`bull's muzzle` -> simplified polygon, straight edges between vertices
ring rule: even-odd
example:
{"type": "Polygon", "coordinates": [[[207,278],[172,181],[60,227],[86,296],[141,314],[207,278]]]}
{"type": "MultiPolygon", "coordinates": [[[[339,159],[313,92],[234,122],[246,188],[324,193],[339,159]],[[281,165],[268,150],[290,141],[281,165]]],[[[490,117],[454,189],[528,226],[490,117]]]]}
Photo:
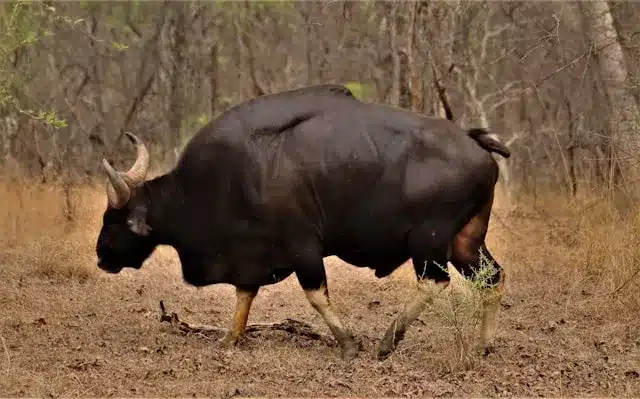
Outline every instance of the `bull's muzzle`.
{"type": "Polygon", "coordinates": [[[119,273],[123,268],[122,266],[116,266],[110,263],[105,259],[103,258],[99,258],[97,264],[100,269],[108,273],[115,274],[119,273]]]}

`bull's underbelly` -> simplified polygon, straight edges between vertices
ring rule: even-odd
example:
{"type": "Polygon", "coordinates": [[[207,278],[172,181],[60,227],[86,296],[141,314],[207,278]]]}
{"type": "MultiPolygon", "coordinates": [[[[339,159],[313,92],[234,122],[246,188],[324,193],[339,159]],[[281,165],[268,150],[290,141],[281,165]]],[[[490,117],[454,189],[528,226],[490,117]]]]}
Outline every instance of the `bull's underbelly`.
{"type": "Polygon", "coordinates": [[[376,275],[386,276],[409,259],[409,253],[407,245],[407,236],[411,226],[392,216],[380,217],[375,220],[361,221],[357,219],[345,226],[341,232],[332,237],[331,244],[325,249],[333,255],[354,266],[371,268],[376,270],[376,275]]]}
{"type": "Polygon", "coordinates": [[[286,278],[294,272],[294,267],[275,262],[248,263],[250,262],[225,263],[213,261],[209,263],[188,264],[183,261],[182,264],[183,278],[185,282],[191,285],[199,287],[222,283],[231,284],[236,286],[255,287],[264,286],[278,283],[286,278]]]}
{"type": "MultiPolygon", "coordinates": [[[[403,192],[394,193],[392,190],[384,192],[380,191],[372,193],[361,202],[357,208],[353,209],[345,216],[334,220],[325,243],[327,252],[355,266],[374,269],[378,277],[387,276],[410,259],[411,255],[408,239],[412,231],[428,231],[428,238],[436,237],[440,240],[424,240],[424,246],[437,246],[452,239],[451,224],[458,217],[459,207],[450,205],[443,199],[448,196],[437,191],[432,195],[415,195],[411,201],[405,200],[408,196],[403,192]]],[[[456,203],[461,201],[451,201],[456,203]]]]}
{"type": "Polygon", "coordinates": [[[387,252],[383,253],[369,252],[345,251],[335,255],[340,258],[340,259],[354,266],[361,267],[367,267],[376,270],[376,276],[381,277],[386,276],[403,264],[410,258],[406,251],[399,251],[395,253],[391,253],[387,252]]]}

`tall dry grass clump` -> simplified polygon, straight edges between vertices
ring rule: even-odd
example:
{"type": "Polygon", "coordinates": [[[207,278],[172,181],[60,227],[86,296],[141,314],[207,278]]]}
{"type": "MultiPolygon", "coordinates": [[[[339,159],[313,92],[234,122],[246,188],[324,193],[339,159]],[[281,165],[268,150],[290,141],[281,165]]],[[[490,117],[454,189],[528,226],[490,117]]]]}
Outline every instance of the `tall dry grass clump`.
{"type": "Polygon", "coordinates": [[[0,182],[0,249],[0,263],[5,278],[18,276],[33,275],[49,278],[64,278],[82,281],[92,277],[95,272],[94,246],[96,230],[99,225],[99,218],[102,213],[104,200],[95,187],[66,187],[56,184],[42,184],[38,182],[20,180],[1,177],[0,182]]]}
{"type": "MultiPolygon", "coordinates": [[[[550,195],[543,197],[522,197],[514,208],[506,209],[497,202],[488,237],[488,246],[506,272],[506,293],[503,303],[507,308],[513,304],[513,298],[517,298],[519,308],[526,310],[520,316],[542,321],[541,329],[561,321],[592,318],[620,326],[631,325],[637,318],[637,310],[640,306],[640,245],[640,212],[636,212],[634,217],[627,219],[620,218],[613,205],[603,197],[589,196],[569,199],[561,196],[550,195]]],[[[431,305],[422,318],[438,321],[437,331],[428,333],[439,338],[439,346],[448,348],[444,366],[449,371],[471,368],[479,363],[481,351],[477,344],[482,312],[483,290],[488,278],[496,269],[483,255],[482,266],[475,275],[463,277],[449,266],[452,283],[431,305]]],[[[621,332],[611,331],[612,338],[621,332]]]]}
{"type": "Polygon", "coordinates": [[[446,269],[452,280],[449,289],[435,299],[432,309],[432,314],[439,318],[445,331],[443,335],[449,337],[452,345],[448,346],[452,352],[447,356],[446,366],[450,372],[457,369],[471,369],[479,358],[480,348],[476,345],[480,330],[483,305],[491,279],[497,272],[497,266],[481,252],[480,257],[480,266],[472,275],[464,276],[456,271],[451,265],[446,269]]]}
{"type": "Polygon", "coordinates": [[[634,313],[640,304],[640,296],[636,295],[640,286],[638,275],[640,268],[640,209],[636,210],[630,218],[621,218],[611,203],[602,197],[583,196],[569,200],[550,197],[523,200],[520,207],[506,217],[512,230],[509,249],[510,262],[515,266],[513,273],[520,284],[534,284],[539,288],[532,291],[547,296],[566,297],[567,307],[578,306],[583,308],[591,306],[602,307],[609,311],[616,311],[619,316],[629,315],[630,311],[634,313]]]}

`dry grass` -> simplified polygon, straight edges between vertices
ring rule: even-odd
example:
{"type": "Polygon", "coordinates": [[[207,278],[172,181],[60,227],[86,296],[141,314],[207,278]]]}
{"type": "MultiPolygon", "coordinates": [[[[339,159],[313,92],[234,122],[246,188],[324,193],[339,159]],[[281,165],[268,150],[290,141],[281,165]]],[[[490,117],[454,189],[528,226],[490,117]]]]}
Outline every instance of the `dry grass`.
{"type": "MultiPolygon", "coordinates": [[[[0,391],[5,396],[81,396],[292,395],[396,396],[507,395],[529,396],[630,395],[640,391],[640,276],[633,277],[640,266],[640,218],[618,220],[608,203],[585,197],[569,202],[561,198],[520,199],[516,209],[504,209],[498,202],[489,234],[488,246],[507,272],[507,288],[498,336],[498,352],[484,360],[474,354],[480,299],[472,284],[459,282],[416,322],[395,354],[383,363],[375,361],[375,350],[386,327],[413,291],[412,269],[406,264],[387,279],[377,280],[369,270],[353,268],[333,258],[327,260],[330,290],[334,306],[364,345],[356,362],[343,364],[335,347],[278,332],[248,336],[237,349],[219,350],[209,338],[179,335],[158,323],[157,303],[160,298],[187,320],[226,325],[232,313],[233,289],[225,285],[196,289],[183,284],[174,251],[161,248],[141,271],[125,271],[115,277],[96,270],[94,248],[105,200],[102,186],[74,188],[71,193],[72,222],[68,220],[66,192],[57,186],[28,185],[0,179],[0,354],[0,391]]],[[[253,307],[249,322],[274,322],[289,317],[308,322],[327,334],[329,330],[307,303],[294,276],[277,285],[263,288],[253,307]]]]}
{"type": "Polygon", "coordinates": [[[7,179],[0,181],[0,202],[4,205],[0,210],[0,248],[2,252],[0,264],[14,266],[10,268],[4,267],[5,273],[13,272],[21,275],[30,274],[41,275],[46,278],[65,278],[83,281],[95,275],[95,263],[93,258],[94,238],[89,234],[91,227],[98,228],[102,210],[99,206],[104,202],[94,187],[73,188],[70,193],[71,201],[67,201],[65,190],[59,186],[34,183],[26,184],[7,179]]]}
{"type": "Polygon", "coordinates": [[[511,234],[510,251],[515,256],[511,260],[512,275],[519,284],[531,285],[537,296],[566,295],[567,307],[577,307],[595,312],[598,307],[606,307],[605,312],[616,312],[615,317],[637,315],[637,310],[640,305],[640,296],[635,294],[640,286],[640,278],[634,278],[640,267],[640,219],[639,215],[627,220],[620,220],[613,208],[606,201],[595,198],[579,198],[567,203],[560,199],[549,198],[533,202],[525,202],[509,216],[511,234]],[[531,278],[531,274],[546,278],[542,280],[531,278]]]}

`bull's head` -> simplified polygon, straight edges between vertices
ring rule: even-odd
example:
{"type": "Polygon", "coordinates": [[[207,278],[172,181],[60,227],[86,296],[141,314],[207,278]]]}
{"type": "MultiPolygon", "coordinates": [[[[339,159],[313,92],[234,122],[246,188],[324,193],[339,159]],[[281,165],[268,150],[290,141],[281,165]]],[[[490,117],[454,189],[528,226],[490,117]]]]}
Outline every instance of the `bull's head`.
{"type": "Polygon", "coordinates": [[[137,149],[137,158],[134,164],[126,173],[115,171],[107,160],[103,158],[103,166],[106,172],[108,179],[106,190],[108,205],[103,217],[103,224],[97,241],[96,250],[98,258],[98,267],[105,271],[112,273],[117,273],[125,267],[140,268],[145,260],[153,251],[156,245],[151,235],[151,229],[147,224],[147,211],[149,207],[149,199],[140,188],[143,186],[149,166],[149,154],[144,144],[134,135],[130,133],[125,133],[137,149]]]}

